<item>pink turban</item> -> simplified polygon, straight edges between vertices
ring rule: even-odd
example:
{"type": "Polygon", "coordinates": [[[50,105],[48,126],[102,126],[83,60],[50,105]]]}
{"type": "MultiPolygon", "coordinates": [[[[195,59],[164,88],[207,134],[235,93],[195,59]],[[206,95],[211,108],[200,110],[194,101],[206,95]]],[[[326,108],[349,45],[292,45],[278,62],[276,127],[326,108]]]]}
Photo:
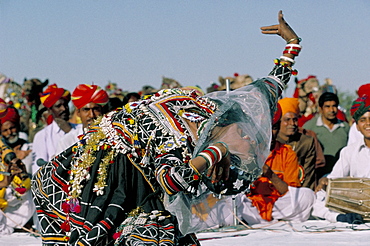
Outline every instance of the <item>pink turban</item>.
{"type": "Polygon", "coordinates": [[[79,109],[89,103],[95,103],[100,105],[103,106],[108,103],[109,99],[107,92],[96,85],[81,84],[76,87],[72,94],[72,101],[75,106],[79,109]]]}

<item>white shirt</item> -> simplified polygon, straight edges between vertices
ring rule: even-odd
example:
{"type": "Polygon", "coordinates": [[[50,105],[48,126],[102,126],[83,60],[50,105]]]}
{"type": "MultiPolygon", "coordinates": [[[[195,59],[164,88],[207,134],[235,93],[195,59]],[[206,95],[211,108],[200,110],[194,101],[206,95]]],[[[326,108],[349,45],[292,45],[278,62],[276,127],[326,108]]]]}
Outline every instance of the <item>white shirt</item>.
{"type": "Polygon", "coordinates": [[[69,147],[75,143],[79,140],[78,137],[80,135],[84,133],[82,124],[78,124],[75,129],[73,129],[62,137],[59,141],[56,148],[56,154],[58,154],[65,150],[69,147]]]}
{"type": "MultiPolygon", "coordinates": [[[[33,160],[33,168],[38,166],[36,162],[40,159],[42,159],[45,161],[50,161],[54,157],[56,153],[56,149],[58,142],[66,133],[59,127],[54,120],[52,123],[41,130],[35,134],[33,142],[33,150],[32,154],[33,160]]],[[[70,124],[73,129],[76,128],[76,124],[71,124],[70,124]]]]}
{"type": "Polygon", "coordinates": [[[356,142],[360,142],[363,141],[363,136],[360,131],[358,131],[356,126],[356,122],[354,122],[351,126],[349,132],[348,141],[347,145],[349,145],[356,142]]]}
{"type": "MultiPolygon", "coordinates": [[[[370,178],[370,148],[366,146],[363,138],[362,140],[349,145],[343,148],[340,153],[340,157],[334,166],[332,172],[326,178],[341,178],[345,177],[366,178],[370,178]]],[[[331,222],[336,222],[336,219],[339,213],[331,210],[325,206],[327,193],[321,189],[320,191],[316,193],[316,201],[313,207],[312,215],[317,217],[324,218],[331,222]]]]}
{"type": "Polygon", "coordinates": [[[370,148],[366,146],[363,138],[362,140],[349,145],[345,147],[341,150],[340,157],[334,166],[332,172],[326,177],[331,178],[336,178],[349,177],[347,176],[358,178],[370,178],[370,148]]]}

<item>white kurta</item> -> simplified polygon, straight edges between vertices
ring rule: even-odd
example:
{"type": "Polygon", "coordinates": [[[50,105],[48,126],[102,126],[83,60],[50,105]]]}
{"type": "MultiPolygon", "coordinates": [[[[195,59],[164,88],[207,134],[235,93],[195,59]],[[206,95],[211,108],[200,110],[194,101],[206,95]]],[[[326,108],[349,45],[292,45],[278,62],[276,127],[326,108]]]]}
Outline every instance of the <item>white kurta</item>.
{"type": "MultiPolygon", "coordinates": [[[[66,133],[59,127],[54,120],[52,123],[36,133],[34,138],[32,155],[33,159],[32,169],[33,173],[37,171],[39,167],[37,164],[37,160],[41,159],[45,161],[50,161],[56,153],[56,149],[58,142],[66,133]]],[[[76,128],[76,124],[70,124],[74,130],[76,128]]]]}
{"type": "MultiPolygon", "coordinates": [[[[274,221],[280,220],[295,221],[301,222],[305,221],[309,218],[315,199],[315,194],[311,189],[302,187],[294,187],[288,186],[288,192],[276,201],[273,208],[272,215],[274,221]]],[[[193,215],[191,224],[199,231],[209,228],[235,225],[234,224],[234,214],[233,196],[227,196],[221,199],[213,198],[211,201],[208,197],[207,202],[209,209],[202,206],[192,208],[193,215]]],[[[237,217],[251,225],[265,223],[269,223],[269,221],[262,219],[257,208],[253,206],[251,201],[245,194],[241,193],[235,197],[236,213],[237,217]]]]}
{"type": "Polygon", "coordinates": [[[62,137],[59,141],[56,148],[56,154],[58,154],[65,150],[69,147],[75,143],[79,140],[78,137],[79,135],[83,134],[83,128],[82,124],[78,124],[75,129],[73,129],[62,137]]]}
{"type": "Polygon", "coordinates": [[[351,126],[349,132],[347,145],[351,145],[352,144],[360,141],[363,140],[363,136],[360,131],[357,130],[356,122],[354,122],[351,126]]]}
{"type": "MultiPolygon", "coordinates": [[[[332,172],[326,178],[341,178],[345,177],[366,178],[370,178],[370,148],[365,145],[364,140],[348,145],[341,150],[340,157],[334,166],[332,172]]],[[[321,218],[325,219],[331,222],[336,222],[336,218],[339,213],[329,210],[325,205],[326,192],[322,190],[316,194],[317,198],[315,203],[313,209],[312,215],[321,218]]]]}
{"type": "Polygon", "coordinates": [[[14,228],[19,228],[23,226],[30,220],[33,215],[35,211],[35,206],[33,202],[32,197],[31,190],[27,191],[21,198],[16,198],[12,193],[12,188],[7,187],[5,197],[6,201],[7,199],[8,204],[7,208],[3,211],[6,216],[2,213],[0,213],[0,235],[10,234],[14,232],[14,228]]]}

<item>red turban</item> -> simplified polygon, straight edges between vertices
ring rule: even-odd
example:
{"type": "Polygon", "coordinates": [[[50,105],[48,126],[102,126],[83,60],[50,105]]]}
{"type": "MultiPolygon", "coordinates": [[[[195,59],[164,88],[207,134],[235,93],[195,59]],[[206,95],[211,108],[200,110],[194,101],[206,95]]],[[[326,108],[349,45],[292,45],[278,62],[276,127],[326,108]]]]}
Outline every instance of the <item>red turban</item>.
{"type": "Polygon", "coordinates": [[[272,125],[276,124],[281,118],[282,114],[282,109],[279,103],[277,103],[277,108],[274,114],[272,121],[272,125]]]}
{"type": "Polygon", "coordinates": [[[297,98],[283,98],[278,101],[281,107],[282,111],[282,115],[283,117],[286,113],[290,112],[295,113],[298,117],[299,115],[299,102],[297,98]]]}
{"type": "Polygon", "coordinates": [[[69,91],[62,88],[60,88],[55,84],[51,84],[53,85],[49,85],[45,91],[40,95],[40,99],[43,105],[47,108],[51,108],[59,99],[63,98],[69,101],[71,96],[69,91]]]}
{"type": "Polygon", "coordinates": [[[18,112],[17,109],[16,109],[12,107],[8,107],[6,113],[3,117],[0,118],[0,123],[1,125],[8,121],[10,121],[16,125],[19,125],[20,121],[20,117],[18,112]]]}
{"type": "Polygon", "coordinates": [[[365,85],[361,85],[358,90],[357,92],[359,97],[363,96],[364,94],[369,95],[370,95],[370,84],[363,84],[365,85]]]}
{"type": "Polygon", "coordinates": [[[75,106],[79,109],[89,103],[95,103],[103,106],[108,103],[109,99],[107,92],[96,85],[81,84],[76,87],[72,94],[72,101],[75,106]]]}
{"type": "Polygon", "coordinates": [[[370,111],[370,98],[368,95],[364,94],[358,98],[354,101],[350,110],[352,116],[355,120],[357,122],[360,117],[367,112],[370,111]]]}

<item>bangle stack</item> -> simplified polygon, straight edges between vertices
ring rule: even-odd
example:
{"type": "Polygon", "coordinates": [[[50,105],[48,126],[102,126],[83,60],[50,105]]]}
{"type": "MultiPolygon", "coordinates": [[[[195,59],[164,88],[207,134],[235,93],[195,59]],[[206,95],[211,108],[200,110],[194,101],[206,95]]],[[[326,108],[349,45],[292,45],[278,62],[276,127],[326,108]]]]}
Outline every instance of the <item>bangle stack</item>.
{"type": "MultiPolygon", "coordinates": [[[[302,46],[297,44],[291,44],[289,43],[295,40],[297,40],[301,41],[301,39],[300,38],[295,38],[288,41],[282,56],[280,56],[280,58],[274,60],[275,65],[281,65],[285,67],[292,67],[295,63],[294,59],[293,59],[289,57],[285,56],[285,54],[291,54],[295,56],[298,56],[302,48],[302,46]]],[[[295,77],[298,73],[298,71],[294,69],[294,71],[293,68],[291,72],[295,77]]]]}
{"type": "Polygon", "coordinates": [[[207,164],[207,169],[212,166],[221,161],[223,157],[222,152],[217,146],[212,145],[212,146],[207,147],[207,148],[198,154],[198,156],[200,156],[205,159],[205,160],[207,164]]]}
{"type": "Polygon", "coordinates": [[[228,145],[224,142],[217,142],[215,143],[220,143],[221,144],[225,147],[226,151],[226,153],[221,157],[223,158],[229,154],[229,150],[228,145]]]}
{"type": "MultiPolygon", "coordinates": [[[[294,65],[295,61],[291,58],[285,56],[281,56],[280,58],[280,62],[282,59],[284,61],[290,62],[292,66],[294,65]]],[[[282,62],[279,63],[282,65],[286,65],[284,64],[282,64],[282,62]]]]}
{"type": "Polygon", "coordinates": [[[301,51],[302,47],[301,45],[295,44],[287,44],[283,53],[284,54],[292,54],[296,56],[298,56],[300,51],[301,51]]]}

